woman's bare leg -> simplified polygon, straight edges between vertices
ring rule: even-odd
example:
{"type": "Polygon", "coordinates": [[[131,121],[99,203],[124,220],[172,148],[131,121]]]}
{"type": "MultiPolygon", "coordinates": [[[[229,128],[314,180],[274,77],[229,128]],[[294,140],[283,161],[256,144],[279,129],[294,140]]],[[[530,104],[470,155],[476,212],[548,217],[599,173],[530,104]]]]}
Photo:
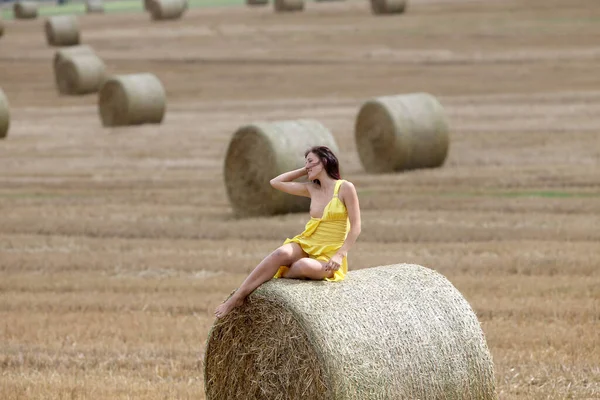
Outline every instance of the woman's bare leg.
{"type": "Polygon", "coordinates": [[[280,247],[262,260],[248,276],[232,296],[222,304],[214,311],[217,318],[222,318],[230,312],[234,308],[242,304],[245,298],[263,283],[271,279],[275,274],[280,266],[292,265],[296,261],[306,256],[306,254],[298,244],[294,243],[290,243],[280,247]]]}
{"type": "Polygon", "coordinates": [[[320,280],[333,277],[335,271],[326,271],[325,268],[326,263],[313,259],[304,257],[293,263],[289,269],[282,274],[282,278],[299,279],[305,279],[320,280]]]}

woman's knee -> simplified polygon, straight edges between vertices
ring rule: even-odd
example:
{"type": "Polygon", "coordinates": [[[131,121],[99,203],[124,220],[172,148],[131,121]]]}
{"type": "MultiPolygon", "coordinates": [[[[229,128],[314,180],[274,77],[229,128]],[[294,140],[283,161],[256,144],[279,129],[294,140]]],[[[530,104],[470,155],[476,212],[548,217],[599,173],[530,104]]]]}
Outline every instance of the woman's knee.
{"type": "Polygon", "coordinates": [[[294,256],[294,249],[290,246],[285,245],[280,247],[273,251],[272,256],[276,258],[282,265],[288,265],[292,264],[296,260],[294,256]]]}
{"type": "Polygon", "coordinates": [[[295,271],[304,272],[307,268],[311,267],[309,265],[310,259],[304,258],[300,258],[302,259],[297,260],[291,264],[290,269],[294,269],[295,271]]]}
{"type": "Polygon", "coordinates": [[[322,263],[316,260],[308,258],[301,258],[292,264],[289,271],[291,276],[296,277],[300,277],[310,279],[322,279],[333,275],[333,271],[325,271],[322,263]]]}
{"type": "Polygon", "coordinates": [[[297,260],[290,265],[288,269],[281,275],[285,278],[299,279],[300,278],[306,278],[306,271],[308,267],[307,262],[305,258],[300,258],[302,259],[297,260]]]}

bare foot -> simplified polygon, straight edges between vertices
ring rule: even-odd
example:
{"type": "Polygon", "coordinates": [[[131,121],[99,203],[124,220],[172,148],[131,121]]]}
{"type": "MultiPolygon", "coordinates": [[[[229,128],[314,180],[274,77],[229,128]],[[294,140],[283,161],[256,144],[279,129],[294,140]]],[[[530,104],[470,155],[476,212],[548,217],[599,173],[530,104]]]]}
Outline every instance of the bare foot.
{"type": "Polygon", "coordinates": [[[239,299],[239,300],[233,296],[227,300],[216,308],[215,312],[215,316],[220,319],[223,318],[236,307],[241,306],[243,303],[243,299],[239,299]]]}

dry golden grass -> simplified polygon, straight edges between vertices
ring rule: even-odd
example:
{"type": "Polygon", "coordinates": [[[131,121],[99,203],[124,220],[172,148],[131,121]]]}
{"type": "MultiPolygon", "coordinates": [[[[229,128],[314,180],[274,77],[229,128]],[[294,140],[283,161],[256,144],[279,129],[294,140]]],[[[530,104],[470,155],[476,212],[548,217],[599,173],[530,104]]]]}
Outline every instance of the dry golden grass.
{"type": "Polygon", "coordinates": [[[504,0],[480,2],[413,0],[405,16],[385,18],[371,17],[367,2],[309,3],[303,14],[280,16],[269,10],[238,8],[191,9],[182,20],[158,27],[143,14],[82,16],[82,35],[114,73],[155,72],[167,90],[168,110],[163,125],[102,129],[97,113],[95,96],[57,97],[52,76],[52,55],[37,24],[8,20],[0,57],[0,84],[10,100],[12,125],[8,138],[0,143],[0,399],[203,399],[202,353],[214,309],[264,255],[303,228],[307,214],[235,220],[226,198],[222,172],[224,155],[230,136],[239,126],[257,120],[316,118],[331,130],[340,146],[343,176],[357,184],[363,213],[363,233],[350,255],[350,269],[402,262],[422,264],[440,271],[464,294],[479,316],[495,362],[498,391],[501,399],[600,398],[600,177],[600,96],[598,72],[600,4],[586,0],[504,0]],[[363,173],[353,141],[353,121],[360,105],[367,97],[427,90],[441,99],[453,126],[448,162],[442,169],[376,176],[363,173]]]}

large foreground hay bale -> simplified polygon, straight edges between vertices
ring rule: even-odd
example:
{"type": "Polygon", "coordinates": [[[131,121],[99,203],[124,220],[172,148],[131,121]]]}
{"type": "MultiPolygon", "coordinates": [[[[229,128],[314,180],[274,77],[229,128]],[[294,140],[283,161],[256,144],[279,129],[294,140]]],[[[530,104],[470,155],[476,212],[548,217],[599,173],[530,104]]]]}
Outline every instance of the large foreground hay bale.
{"type": "Polygon", "coordinates": [[[102,60],[94,54],[84,54],[67,58],[60,62],[56,68],[56,76],[59,92],[63,94],[74,95],[93,93],[98,91],[106,79],[106,69],[102,60]]]}
{"type": "Polygon", "coordinates": [[[377,15],[394,14],[403,13],[406,8],[407,0],[370,0],[372,12],[377,15]]]}
{"type": "Polygon", "coordinates": [[[188,7],[188,0],[151,0],[147,6],[153,20],[161,20],[176,19],[181,17],[188,7]]]}
{"type": "Polygon", "coordinates": [[[4,138],[7,136],[10,123],[10,113],[9,104],[7,99],[2,89],[0,87],[0,139],[4,138]]]}
{"type": "Polygon", "coordinates": [[[274,0],[274,8],[276,12],[287,12],[302,11],[304,8],[304,0],[274,0]]]}
{"type": "Polygon", "coordinates": [[[148,73],[114,76],[108,79],[101,87],[98,100],[99,112],[103,126],[107,127],[133,125],[149,123],[162,123],[166,108],[166,95],[162,84],[155,75],[148,73]]]}
{"type": "Polygon", "coordinates": [[[79,44],[80,40],[79,26],[76,15],[62,15],[60,16],[53,16],[46,19],[45,26],[45,30],[47,43],[52,46],[71,46],[79,44]]]}
{"type": "Polygon", "coordinates": [[[229,144],[225,159],[224,176],[228,196],[236,215],[243,216],[269,215],[294,212],[309,211],[310,198],[290,195],[273,189],[269,183],[271,179],[282,173],[303,167],[305,163],[304,152],[311,147],[317,145],[329,146],[338,155],[338,147],[330,131],[316,120],[296,120],[267,123],[257,123],[241,127],[234,134],[229,144]]]}
{"type": "Polygon", "coordinates": [[[33,19],[37,18],[38,12],[38,6],[37,2],[31,1],[19,1],[14,3],[13,8],[14,17],[17,19],[33,19]]]}
{"type": "Polygon", "coordinates": [[[446,278],[431,270],[417,265],[397,264],[348,272],[347,279],[339,283],[279,279],[267,282],[251,295],[243,305],[215,324],[210,331],[205,353],[205,388],[207,400],[250,399],[334,399],[338,400],[391,399],[442,399],[481,400],[496,399],[493,363],[482,331],[476,316],[468,303],[446,278]]]}
{"type": "Polygon", "coordinates": [[[367,172],[380,173],[421,168],[431,168],[441,166],[444,162],[448,153],[449,141],[448,124],[442,107],[435,97],[425,93],[412,94],[377,98],[367,101],[361,108],[358,114],[355,125],[355,140],[360,159],[367,172]]]}
{"type": "Polygon", "coordinates": [[[103,0],[86,0],[86,12],[89,13],[104,13],[104,7],[103,0]]]}

